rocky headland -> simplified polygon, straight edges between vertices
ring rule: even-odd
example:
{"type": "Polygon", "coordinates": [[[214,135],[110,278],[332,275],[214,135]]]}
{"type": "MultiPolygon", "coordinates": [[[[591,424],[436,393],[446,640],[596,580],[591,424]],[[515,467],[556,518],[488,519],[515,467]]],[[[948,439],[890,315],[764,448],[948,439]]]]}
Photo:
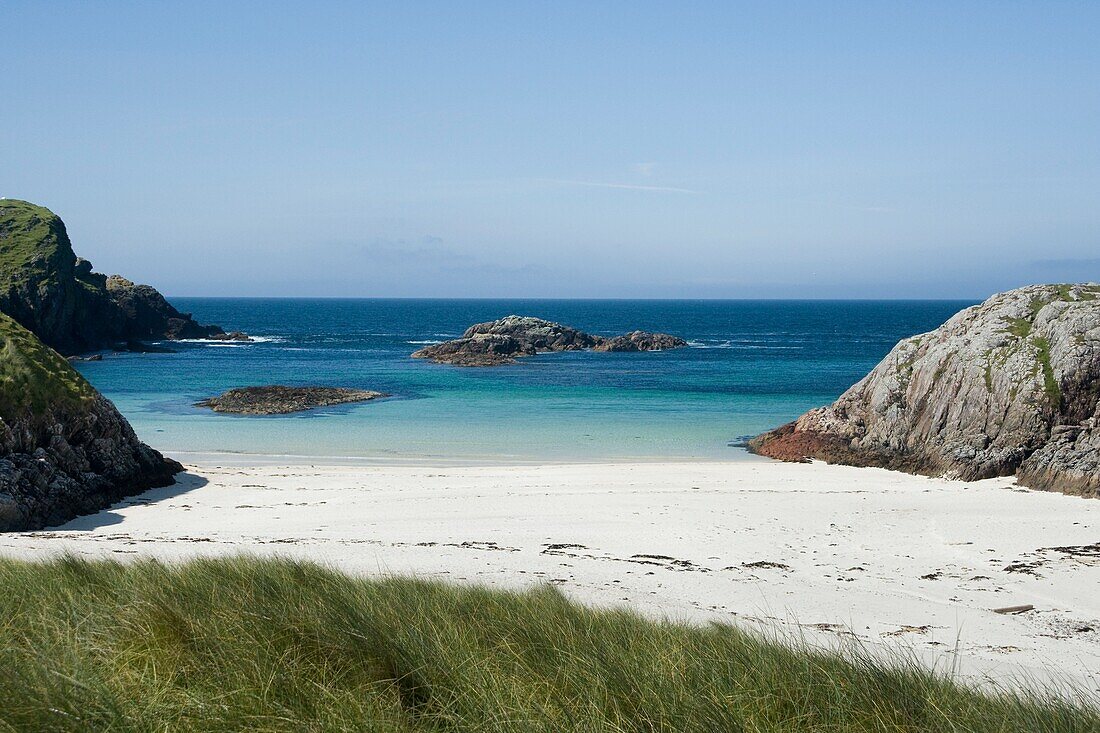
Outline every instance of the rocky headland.
{"type": "Polygon", "coordinates": [[[217,397],[211,397],[194,404],[199,407],[207,407],[217,412],[254,415],[268,415],[292,413],[325,406],[374,400],[388,395],[382,392],[336,387],[294,387],[278,385],[237,388],[230,390],[217,397]]]}
{"type": "Polygon", "coordinates": [[[93,272],[91,263],[75,255],[64,224],[61,219],[48,209],[23,201],[0,198],[0,311],[9,315],[51,347],[66,355],[80,354],[101,349],[117,348],[133,350],[143,341],[190,339],[248,339],[243,333],[228,334],[219,326],[199,324],[188,314],[179,312],[153,287],[134,283],[118,275],[107,276],[93,272]]]}
{"type": "Polygon", "coordinates": [[[534,317],[510,315],[499,320],[475,324],[466,330],[461,338],[425,347],[413,353],[412,357],[461,366],[495,366],[514,363],[518,358],[539,353],[581,350],[606,351],[649,351],[685,347],[687,342],[674,336],[637,331],[621,336],[610,338],[592,335],[571,327],[534,317]]]}
{"type": "Polygon", "coordinates": [[[1021,486],[1095,497],[1100,495],[1100,284],[1030,286],[996,295],[981,304],[962,310],[936,331],[904,339],[866,376],[831,405],[812,410],[793,422],[749,441],[751,451],[785,460],[819,459],[834,463],[885,468],[971,480],[1015,474],[1021,486]]]}
{"type": "Polygon", "coordinates": [[[113,406],[83,379],[64,358],[5,314],[0,314],[0,525],[0,531],[35,529],[64,522],[79,515],[97,511],[122,498],[153,487],[169,485],[182,467],[139,441],[128,423],[113,406]]]}

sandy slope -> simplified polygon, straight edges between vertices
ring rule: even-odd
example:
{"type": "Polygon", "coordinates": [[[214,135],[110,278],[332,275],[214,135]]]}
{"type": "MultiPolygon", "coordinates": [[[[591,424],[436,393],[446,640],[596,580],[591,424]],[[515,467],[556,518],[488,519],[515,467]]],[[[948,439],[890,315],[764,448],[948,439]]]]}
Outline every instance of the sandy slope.
{"type": "Polygon", "coordinates": [[[627,604],[648,614],[695,620],[720,620],[802,634],[813,642],[851,641],[916,649],[925,658],[949,665],[957,645],[960,667],[968,676],[1064,678],[1095,691],[1100,682],[1100,501],[1020,490],[1009,479],[964,483],[840,466],[784,464],[762,461],[477,467],[411,467],[356,465],[197,465],[173,488],[155,490],[54,530],[0,535],[0,554],[37,559],[63,550],[92,556],[173,558],[235,552],[282,553],[318,560],[357,573],[406,573],[509,587],[549,581],[589,604],[627,604]],[[1035,610],[1017,615],[997,615],[991,609],[1033,603],[1035,610]]]}

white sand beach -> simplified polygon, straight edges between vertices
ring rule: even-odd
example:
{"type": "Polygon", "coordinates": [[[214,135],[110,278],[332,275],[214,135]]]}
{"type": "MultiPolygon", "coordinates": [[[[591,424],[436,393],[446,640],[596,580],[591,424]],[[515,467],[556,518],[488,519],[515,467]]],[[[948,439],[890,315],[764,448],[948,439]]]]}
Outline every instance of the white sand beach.
{"type": "Polygon", "coordinates": [[[623,605],[645,614],[699,622],[722,621],[771,632],[802,635],[812,643],[857,642],[874,649],[912,649],[930,663],[956,666],[968,679],[1010,682],[1021,676],[1097,690],[1100,679],[1100,501],[1019,489],[1010,478],[967,483],[870,469],[764,461],[579,464],[508,466],[279,465],[280,461],[206,458],[171,487],[152,491],[53,530],[0,534],[0,554],[37,560],[65,552],[91,557],[176,559],[235,553],[278,554],[314,560],[359,574],[404,574],[514,589],[552,582],[577,601],[598,605],[623,605]],[[1020,614],[995,614],[994,609],[1024,605],[1035,607],[1020,614]]]}

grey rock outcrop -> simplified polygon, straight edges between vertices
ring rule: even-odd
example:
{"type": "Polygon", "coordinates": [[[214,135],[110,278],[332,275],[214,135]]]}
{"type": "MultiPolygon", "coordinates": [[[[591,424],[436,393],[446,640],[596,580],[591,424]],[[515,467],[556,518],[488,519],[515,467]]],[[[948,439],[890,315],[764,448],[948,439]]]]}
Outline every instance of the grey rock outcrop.
{"type": "Polygon", "coordinates": [[[876,466],[931,475],[945,475],[969,480],[1016,474],[1021,485],[1096,497],[1100,484],[1100,285],[1033,285],[996,295],[981,304],[959,312],[939,329],[901,341],[866,377],[845,392],[834,404],[809,411],[794,422],[753,439],[748,445],[757,453],[787,460],[817,459],[860,466],[876,466]]]}
{"type": "Polygon", "coordinates": [[[594,347],[594,351],[617,352],[627,352],[656,351],[680,348],[688,345],[684,339],[667,334],[642,331],[637,331],[611,338],[604,339],[594,347]]]}
{"type": "Polygon", "coordinates": [[[532,347],[511,336],[491,334],[479,334],[425,347],[415,352],[410,356],[458,366],[495,366],[514,363],[517,357],[531,355],[537,352],[532,347]]]}
{"type": "Polygon", "coordinates": [[[181,466],[139,441],[128,422],[58,354],[9,317],[0,313],[0,531],[35,529],[64,522],[79,515],[97,511],[125,496],[172,483],[181,466]]]}
{"type": "Polygon", "coordinates": [[[206,399],[194,404],[200,407],[207,407],[217,412],[257,415],[283,414],[302,411],[324,406],[367,401],[389,396],[381,392],[335,387],[294,387],[277,385],[238,388],[230,390],[219,396],[206,399]]]}
{"type": "Polygon", "coordinates": [[[464,337],[468,338],[481,335],[495,335],[512,337],[536,351],[560,351],[590,348],[598,343],[598,338],[577,329],[557,323],[538,318],[512,315],[498,320],[476,324],[465,330],[464,337]]]}
{"type": "Polygon", "coordinates": [[[592,335],[568,326],[534,317],[510,315],[499,320],[475,324],[467,329],[461,338],[425,347],[413,353],[412,357],[463,366],[493,366],[514,363],[517,358],[538,353],[581,350],[610,351],[642,351],[687,346],[686,342],[676,337],[639,331],[610,339],[592,335]]]}
{"type": "Polygon", "coordinates": [[[119,275],[110,275],[105,280],[105,288],[108,297],[118,311],[124,327],[124,337],[128,340],[157,340],[202,339],[225,340],[229,337],[220,326],[198,324],[189,314],[179,312],[154,288],[148,285],[136,284],[119,275]]]}

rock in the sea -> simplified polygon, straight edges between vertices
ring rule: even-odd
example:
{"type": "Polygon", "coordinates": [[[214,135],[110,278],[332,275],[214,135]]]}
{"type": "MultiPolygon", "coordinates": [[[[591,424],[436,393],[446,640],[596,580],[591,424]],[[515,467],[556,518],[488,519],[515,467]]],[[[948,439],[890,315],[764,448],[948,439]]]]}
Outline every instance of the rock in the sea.
{"type": "Polygon", "coordinates": [[[626,334],[611,338],[603,339],[594,347],[594,351],[621,352],[657,351],[680,348],[688,345],[684,339],[667,334],[642,331],[637,330],[626,334]]]}
{"type": "Polygon", "coordinates": [[[64,522],[79,515],[97,511],[122,498],[153,487],[169,485],[182,467],[139,441],[127,421],[59,355],[6,315],[0,314],[0,531],[35,529],[64,522]]]}
{"type": "Polygon", "coordinates": [[[239,331],[234,331],[226,333],[221,333],[211,337],[210,340],[225,341],[250,342],[254,341],[254,339],[243,332],[239,331]]]}
{"type": "Polygon", "coordinates": [[[155,289],[147,285],[136,284],[117,274],[106,277],[105,284],[107,296],[118,309],[126,326],[127,340],[161,340],[219,338],[225,335],[219,326],[204,326],[194,321],[189,314],[180,313],[155,289]]]}
{"type": "Polygon", "coordinates": [[[480,335],[495,335],[512,337],[536,351],[560,351],[590,348],[598,342],[598,338],[571,327],[534,317],[511,315],[498,320],[476,324],[468,328],[463,334],[463,338],[470,338],[480,335]]]}
{"type": "Polygon", "coordinates": [[[0,199],[0,311],[8,314],[50,346],[67,356],[147,340],[194,338],[224,338],[223,328],[198,324],[190,315],[177,311],[158,291],[147,285],[137,285],[117,275],[109,277],[93,272],[91,263],[75,256],[63,222],[48,209],[19,200],[0,199]]]}
{"type": "Polygon", "coordinates": [[[878,466],[922,474],[950,476],[968,480],[1016,474],[1021,485],[1089,496],[1100,494],[1100,285],[1029,286],[993,296],[984,303],[962,310],[937,330],[902,340],[873,371],[829,406],[811,410],[796,421],[753,439],[749,447],[757,453],[786,460],[816,459],[859,466],[878,466]]]}
{"type": "Polygon", "coordinates": [[[411,357],[429,359],[438,363],[445,363],[461,366],[495,366],[515,362],[516,357],[532,355],[537,352],[532,347],[511,336],[492,334],[479,334],[425,347],[413,353],[411,357]]]}
{"type": "Polygon", "coordinates": [[[687,342],[672,336],[637,331],[611,339],[595,336],[571,327],[534,317],[511,315],[498,320],[476,324],[468,328],[461,338],[425,347],[413,353],[412,357],[463,366],[493,366],[512,363],[519,357],[540,353],[589,349],[600,351],[639,351],[684,346],[687,342]]]}
{"type": "Polygon", "coordinates": [[[217,412],[258,415],[284,414],[312,409],[318,407],[372,400],[388,396],[382,392],[334,387],[294,387],[277,385],[238,388],[230,390],[219,396],[206,399],[194,404],[200,407],[208,407],[217,412]]]}
{"type": "Polygon", "coordinates": [[[599,342],[597,338],[573,328],[539,318],[511,315],[499,320],[475,324],[467,329],[461,338],[425,347],[411,354],[415,358],[426,358],[437,362],[465,366],[491,366],[513,363],[517,357],[526,356],[541,352],[576,350],[590,348],[599,342]]]}

